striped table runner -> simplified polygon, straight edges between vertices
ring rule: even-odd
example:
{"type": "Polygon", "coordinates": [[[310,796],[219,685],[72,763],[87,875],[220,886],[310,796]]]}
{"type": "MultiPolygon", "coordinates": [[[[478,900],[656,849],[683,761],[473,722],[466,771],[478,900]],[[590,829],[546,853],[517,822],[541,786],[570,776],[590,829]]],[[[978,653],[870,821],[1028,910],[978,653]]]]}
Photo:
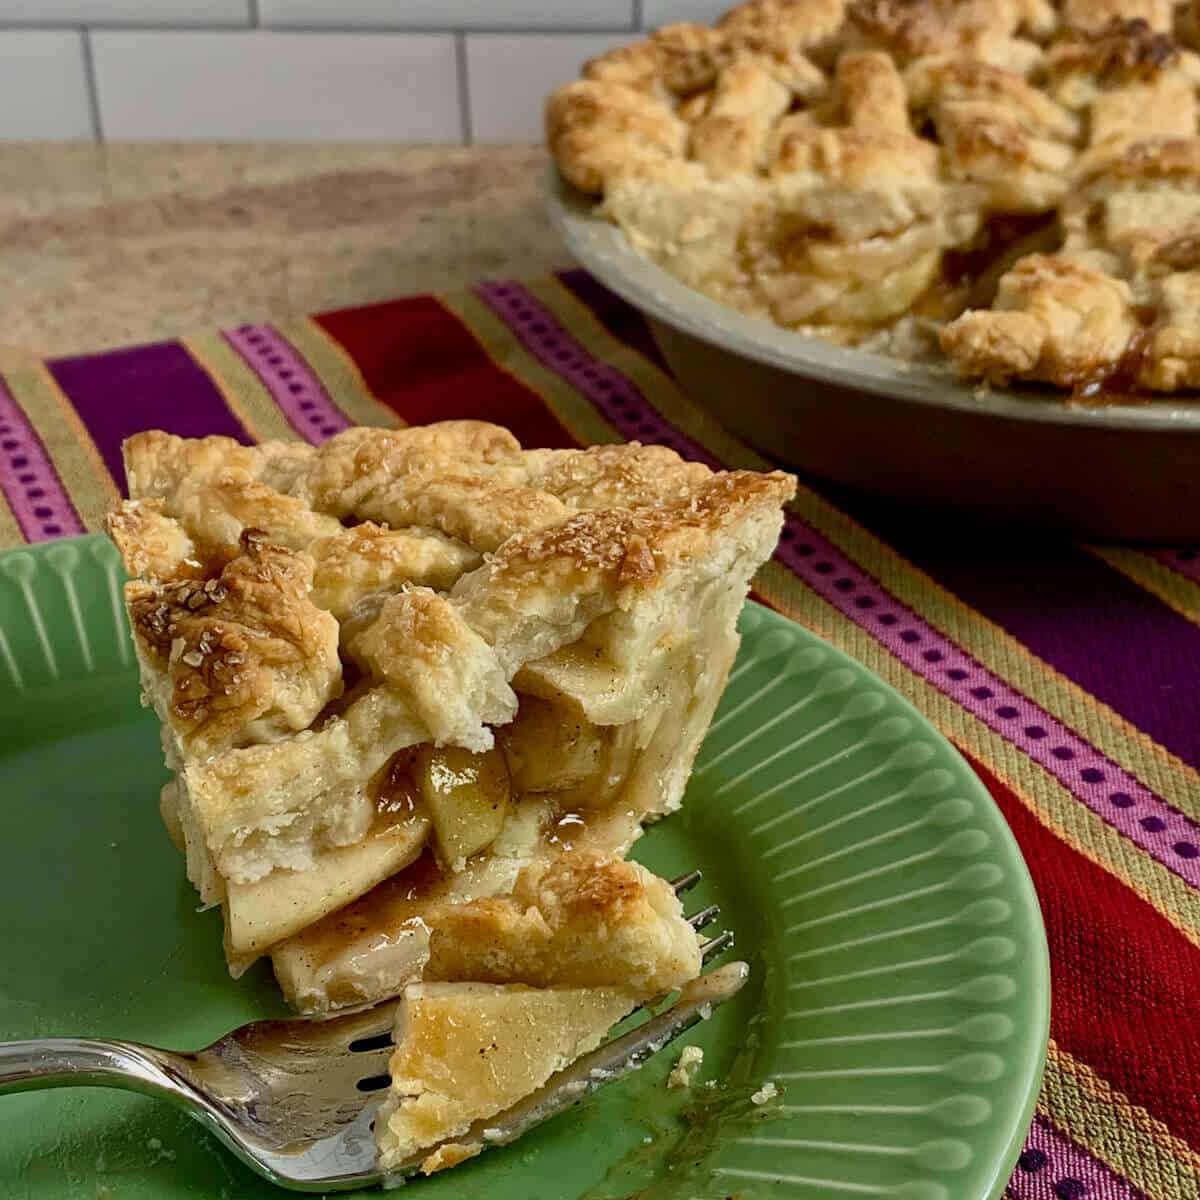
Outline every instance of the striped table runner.
{"type": "MultiPolygon", "coordinates": [[[[932,527],[890,506],[821,487],[803,487],[790,510],[778,553],[756,581],[760,597],[841,647],[902,691],[956,744],[980,774],[1015,831],[1038,888],[1048,929],[1055,991],[1049,1061],[1038,1113],[1008,1193],[1019,1200],[1193,1200],[1200,1195],[1200,574],[1200,556],[1189,550],[1139,551],[932,527]]],[[[665,368],[639,316],[580,271],[530,283],[490,283],[456,295],[422,296],[270,326],[252,325],[134,349],[34,364],[0,375],[0,547],[93,530],[124,486],[119,443],[135,430],[156,426],[184,435],[222,433],[239,439],[300,438],[316,443],[352,424],[386,425],[468,416],[505,423],[526,446],[569,446],[634,439],[665,444],[711,465],[760,468],[764,461],[686,399],[665,368]]]]}

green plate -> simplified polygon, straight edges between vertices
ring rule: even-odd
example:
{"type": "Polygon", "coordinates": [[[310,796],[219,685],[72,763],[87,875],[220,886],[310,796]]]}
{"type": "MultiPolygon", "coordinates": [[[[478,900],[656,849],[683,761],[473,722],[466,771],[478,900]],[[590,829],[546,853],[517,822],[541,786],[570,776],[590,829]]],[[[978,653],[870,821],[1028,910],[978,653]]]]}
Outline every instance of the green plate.
{"type": "MultiPolygon", "coordinates": [[[[702,752],[683,812],[653,828],[638,846],[638,858],[663,875],[699,866],[707,877],[688,907],[718,902],[753,972],[749,986],[694,1033],[706,1056],[693,1089],[665,1089],[672,1051],[508,1148],[412,1186],[424,1196],[498,1200],[707,1200],[722,1197],[892,1197],[896,1200],[979,1200],[999,1196],[1032,1115],[1049,1029],[1047,949],[1035,895],[1015,843],[989,796],[951,746],[898,695],[858,665],[791,622],[751,604],[742,615],[743,646],[727,692],[702,752]],[[749,1097],[770,1079],[781,1094],[758,1106],[749,1097]]],[[[153,714],[138,707],[136,675],[119,600],[120,566],[107,540],[91,537],[0,557],[0,1039],[79,1034],[137,1039],[173,1048],[196,1048],[241,1022],[282,1012],[269,971],[260,966],[236,985],[225,973],[217,913],[201,913],[157,815],[157,792],[164,775],[153,714]]],[[[278,1196],[182,1114],[141,1096],[76,1089],[0,1098],[0,1179],[6,1200],[217,1200],[278,1196]]]]}

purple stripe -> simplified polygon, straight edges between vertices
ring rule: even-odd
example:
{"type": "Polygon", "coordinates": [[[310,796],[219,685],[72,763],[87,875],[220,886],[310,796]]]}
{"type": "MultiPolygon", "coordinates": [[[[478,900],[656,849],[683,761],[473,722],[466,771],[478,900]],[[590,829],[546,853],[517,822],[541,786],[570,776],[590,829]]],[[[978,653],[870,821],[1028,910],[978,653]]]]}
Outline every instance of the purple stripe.
{"type": "MultiPolygon", "coordinates": [[[[918,675],[1036,762],[1102,819],[1191,885],[1200,887],[1200,827],[1030,699],[1014,689],[905,606],[795,514],[788,513],[776,557],[827,602],[869,634],[918,675]]],[[[479,294],[541,362],[579,390],[622,435],[669,446],[684,456],[720,469],[721,465],[706,449],[666,422],[629,379],[612,367],[592,357],[533,296],[515,284],[482,285],[479,294]]]]}
{"type": "Polygon", "coordinates": [[[39,437],[4,382],[0,378],[0,489],[8,503],[27,542],[35,542],[84,533],[85,527],[39,437]]]}
{"type": "Polygon", "coordinates": [[[476,293],[510,328],[522,344],[551,371],[557,374],[584,395],[610,424],[629,440],[650,441],[669,446],[688,458],[705,462],[718,469],[722,466],[703,448],[665,422],[646,401],[634,384],[615,368],[591,355],[578,343],[545,306],[523,287],[512,281],[480,284],[476,293]]]}
{"type": "Polygon", "coordinates": [[[1039,1115],[1035,1120],[1009,1185],[1016,1200],[1146,1200],[1145,1194],[1111,1168],[1053,1126],[1050,1121],[1039,1115]]]}
{"type": "Polygon", "coordinates": [[[274,327],[264,325],[247,325],[225,332],[224,337],[262,382],[298,434],[314,445],[351,426],[352,422],[335,404],[317,375],[294,347],[274,327]]]}
{"type": "Polygon", "coordinates": [[[1177,573],[1187,578],[1193,582],[1200,583],[1200,550],[1190,547],[1177,549],[1162,549],[1149,552],[1149,556],[1155,559],[1177,573]]]}
{"type": "Polygon", "coordinates": [[[956,523],[952,514],[941,514],[934,520],[896,503],[822,484],[820,491],[917,567],[988,619],[1009,632],[1035,654],[1188,764],[1200,767],[1200,627],[1104,561],[1063,540],[956,523]]]}
{"type": "Polygon", "coordinates": [[[120,443],[133,433],[149,429],[160,429],[186,438],[222,434],[249,444],[252,440],[230,410],[208,374],[178,342],[164,342],[135,348],[51,361],[47,366],[81,419],[114,479],[127,494],[120,443]]]}
{"type": "Polygon", "coordinates": [[[579,301],[588,308],[610,334],[631,346],[663,371],[670,372],[647,323],[641,313],[605,287],[591,275],[581,268],[557,273],[557,277],[564,287],[579,301]]]}

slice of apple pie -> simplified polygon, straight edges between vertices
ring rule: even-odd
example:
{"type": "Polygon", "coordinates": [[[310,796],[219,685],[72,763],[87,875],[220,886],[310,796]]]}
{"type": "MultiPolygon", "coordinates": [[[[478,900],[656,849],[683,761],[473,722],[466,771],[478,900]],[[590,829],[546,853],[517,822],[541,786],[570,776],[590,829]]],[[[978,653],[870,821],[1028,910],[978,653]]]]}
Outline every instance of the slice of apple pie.
{"type": "MultiPolygon", "coordinates": [[[[737,649],[736,620],[754,570],[772,553],[794,480],[782,473],[714,472],[661,447],[633,444],[578,450],[523,450],[505,429],[464,420],[399,430],[351,429],[319,447],[138,434],[124,446],[130,497],[108,520],[132,578],[125,591],[146,698],[158,712],[171,780],[162,792],[161,813],[204,903],[224,908],[226,953],[233,975],[268,954],[289,1002],[318,1016],[403,993],[412,1028],[476,997],[503,1012],[593,1012],[595,1029],[547,1040],[545,1066],[590,1047],[617,1015],[694,977],[701,963],[696,937],[670,887],[623,857],[645,822],[675,810],[737,649]]],[[[402,1105],[388,1125],[407,1149],[425,1111],[475,1113],[487,1103],[448,1097],[402,1105]]]]}

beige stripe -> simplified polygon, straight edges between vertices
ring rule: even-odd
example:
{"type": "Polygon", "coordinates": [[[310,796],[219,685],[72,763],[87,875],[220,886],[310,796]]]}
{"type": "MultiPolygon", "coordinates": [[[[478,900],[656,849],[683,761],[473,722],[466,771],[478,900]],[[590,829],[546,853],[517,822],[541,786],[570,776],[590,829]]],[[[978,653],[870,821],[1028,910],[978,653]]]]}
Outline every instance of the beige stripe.
{"type": "Polygon", "coordinates": [[[105,513],[119,501],[119,491],[79,416],[46,368],[40,363],[12,368],[4,378],[45,447],[87,529],[100,530],[105,513]]]}
{"type": "MultiPolygon", "coordinates": [[[[803,486],[790,507],[928,623],[1000,677],[1086,739],[1156,793],[1200,820],[1200,775],[1106,705],[1041,661],[1009,634],[967,606],[861,526],[803,486]]],[[[589,311],[559,285],[540,286],[537,293],[590,352],[624,371],[666,419],[728,465],[762,470],[766,461],[730,436],[712,417],[685,398],[679,388],[659,369],[612,337],[589,311]]]]}
{"type": "Polygon", "coordinates": [[[1149,556],[1127,548],[1087,546],[1087,550],[1157,597],[1186,619],[1200,624],[1200,586],[1149,556]]]}
{"type": "Polygon", "coordinates": [[[910,669],[882,645],[775,562],[761,572],[757,587],[787,614],[814,631],[880,676],[910,700],[943,734],[983,762],[1010,787],[1041,822],[1084,857],[1123,882],[1191,942],[1200,948],[1200,893],[1131,842],[1079,801],[1050,773],[910,669]]]}
{"type": "Polygon", "coordinates": [[[1176,1136],[1159,1120],[1111,1086],[1094,1071],[1051,1041],[1039,1106],[1057,1127],[1155,1200],[1194,1200],[1200,1193],[1200,1154],[1176,1136]]]}
{"type": "Polygon", "coordinates": [[[454,294],[437,297],[443,306],[456,317],[473,336],[495,365],[541,398],[547,407],[578,443],[585,445],[618,443],[625,440],[574,387],[546,368],[526,349],[503,321],[473,293],[458,292],[454,294]]]}
{"type": "Polygon", "coordinates": [[[298,436],[262,381],[220,333],[214,331],[179,339],[193,359],[209,376],[232,412],[256,441],[277,440],[297,440],[298,436]]]}
{"type": "Polygon", "coordinates": [[[330,397],[355,424],[388,428],[401,427],[404,423],[395,412],[375,396],[367,384],[357,365],[343,347],[310,318],[302,317],[274,323],[274,327],[295,347],[320,379],[330,397]]]}
{"type": "Polygon", "coordinates": [[[3,493],[0,491],[0,550],[12,548],[24,545],[25,540],[18,523],[3,493]]]}

